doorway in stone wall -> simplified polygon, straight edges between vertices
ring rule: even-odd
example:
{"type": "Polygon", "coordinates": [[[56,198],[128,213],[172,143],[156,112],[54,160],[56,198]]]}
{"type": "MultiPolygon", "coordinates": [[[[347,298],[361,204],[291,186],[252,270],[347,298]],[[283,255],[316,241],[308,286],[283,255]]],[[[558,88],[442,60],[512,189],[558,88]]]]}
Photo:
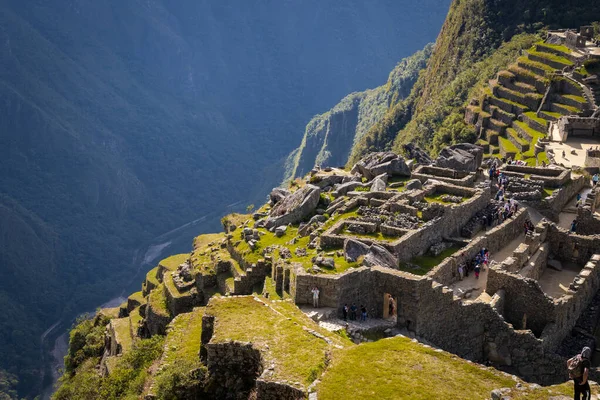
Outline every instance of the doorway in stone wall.
{"type": "Polygon", "coordinates": [[[395,298],[390,294],[385,292],[384,296],[383,307],[383,318],[385,319],[389,319],[391,318],[396,319],[397,315],[397,302],[395,298]]]}

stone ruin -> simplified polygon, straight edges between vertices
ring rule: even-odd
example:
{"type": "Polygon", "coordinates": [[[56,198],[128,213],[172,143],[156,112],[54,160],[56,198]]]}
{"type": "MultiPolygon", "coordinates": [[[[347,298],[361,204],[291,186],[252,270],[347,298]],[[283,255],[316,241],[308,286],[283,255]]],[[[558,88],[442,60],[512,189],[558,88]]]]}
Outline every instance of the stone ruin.
{"type": "MultiPolygon", "coordinates": [[[[456,145],[444,152],[442,164],[409,166],[402,157],[390,152],[372,154],[359,162],[351,171],[315,169],[304,181],[289,189],[274,189],[268,203],[245,221],[225,221],[226,233],[191,253],[188,260],[174,267],[160,266],[154,278],[147,278],[143,294],[148,300],[132,300],[123,314],[144,307],[141,335],[163,333],[172,317],[206,303],[216,291],[224,295],[249,295],[269,277],[277,293],[303,308],[312,305],[312,287],[320,289],[319,304],[336,321],[344,304],[366,304],[371,320],[382,319],[387,331],[404,330],[412,336],[469,360],[490,364],[542,385],[566,380],[564,361],[574,348],[589,342],[589,333],[596,327],[600,313],[591,311],[600,285],[600,238],[583,234],[600,231],[600,227],[583,213],[594,215],[600,196],[590,196],[578,211],[581,232],[573,235],[544,219],[524,236],[524,227],[531,217],[526,204],[555,220],[566,203],[587,184],[584,178],[571,178],[570,170],[503,165],[499,168],[509,177],[508,196],[523,200],[516,214],[501,222],[487,223],[504,203],[494,200],[495,191],[478,170],[481,162],[479,150],[456,145]],[[458,269],[484,248],[492,254],[509,253],[506,258],[492,262],[485,270],[486,279],[471,288],[462,280],[458,269]],[[573,274],[564,291],[551,284],[552,274],[573,274]],[[165,299],[165,310],[150,300],[159,284],[165,299]],[[391,320],[387,307],[390,296],[396,301],[396,315],[391,320]],[[515,248],[513,242],[523,234],[523,239],[515,248]],[[337,271],[344,262],[351,266],[337,271]]],[[[112,330],[111,356],[119,353],[117,329],[112,330]]],[[[274,381],[265,383],[280,388],[274,381]]]]}

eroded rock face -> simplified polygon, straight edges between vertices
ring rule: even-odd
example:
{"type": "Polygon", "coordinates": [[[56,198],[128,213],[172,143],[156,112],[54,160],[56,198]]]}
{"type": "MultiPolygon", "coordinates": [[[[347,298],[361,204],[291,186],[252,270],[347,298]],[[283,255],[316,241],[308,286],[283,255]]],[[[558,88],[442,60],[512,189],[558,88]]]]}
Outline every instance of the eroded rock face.
{"type": "Polygon", "coordinates": [[[364,261],[364,265],[369,266],[367,267],[380,266],[395,269],[397,269],[399,263],[396,257],[386,249],[380,246],[376,245],[371,245],[368,252],[365,256],[364,261]]]}
{"type": "Polygon", "coordinates": [[[276,188],[274,189],[273,189],[269,196],[271,204],[273,205],[284,199],[286,197],[290,195],[290,191],[286,189],[280,188],[276,188]]]}
{"type": "Polygon", "coordinates": [[[413,179],[413,180],[408,181],[405,186],[407,190],[421,189],[422,187],[421,181],[417,179],[413,179]]]}
{"type": "Polygon", "coordinates": [[[389,176],[410,176],[411,174],[410,168],[406,164],[404,158],[392,152],[378,152],[376,153],[371,153],[359,161],[353,168],[351,172],[354,173],[358,173],[370,180],[380,175],[385,174],[389,176]]]}
{"type": "Polygon", "coordinates": [[[436,167],[449,168],[461,171],[475,172],[480,166],[483,160],[483,155],[484,151],[482,147],[468,143],[464,143],[445,147],[440,153],[435,162],[436,167]]]}
{"type": "Polygon", "coordinates": [[[273,207],[266,222],[266,227],[268,228],[297,223],[305,219],[314,211],[318,204],[320,199],[320,189],[316,186],[308,184],[295,192],[287,196],[273,207]]]}
{"type": "Polygon", "coordinates": [[[359,241],[352,239],[346,239],[344,242],[344,255],[345,259],[349,262],[356,262],[358,258],[367,254],[369,250],[369,246],[359,241]]]}
{"type": "Polygon", "coordinates": [[[384,191],[386,190],[387,182],[387,176],[388,175],[384,174],[383,175],[377,176],[373,181],[371,185],[370,191],[375,192],[379,192],[384,191]]]}
{"type": "Polygon", "coordinates": [[[430,165],[433,161],[429,155],[423,150],[417,146],[412,143],[409,143],[403,146],[404,150],[410,159],[415,159],[417,163],[424,165],[430,165]]]}

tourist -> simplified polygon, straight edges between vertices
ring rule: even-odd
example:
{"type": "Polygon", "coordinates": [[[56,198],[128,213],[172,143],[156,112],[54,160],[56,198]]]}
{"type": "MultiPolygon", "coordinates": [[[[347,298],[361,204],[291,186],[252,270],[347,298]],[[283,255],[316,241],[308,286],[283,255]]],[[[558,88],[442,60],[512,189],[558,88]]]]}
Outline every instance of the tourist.
{"type": "Polygon", "coordinates": [[[571,227],[570,231],[574,233],[576,232],[577,228],[577,219],[574,219],[571,224],[571,227]]]}
{"type": "Polygon", "coordinates": [[[480,273],[481,267],[479,263],[477,263],[474,269],[476,279],[479,279],[479,275],[480,273]]]}
{"type": "Polygon", "coordinates": [[[458,270],[459,278],[462,282],[464,275],[464,267],[462,263],[458,265],[458,270]]]}
{"type": "Polygon", "coordinates": [[[360,307],[361,311],[361,321],[366,321],[367,317],[367,310],[365,306],[361,305],[360,307]]]}
{"type": "Polygon", "coordinates": [[[348,308],[347,304],[344,304],[342,311],[343,315],[343,320],[346,321],[347,321],[348,313],[348,308]]]}
{"type": "Polygon", "coordinates": [[[600,178],[599,174],[597,173],[595,173],[592,178],[592,182],[593,186],[596,186],[600,178]]]}
{"type": "Polygon", "coordinates": [[[313,306],[314,308],[318,308],[319,306],[319,296],[320,292],[317,286],[314,286],[312,290],[311,290],[313,301],[313,306]]]}
{"type": "Polygon", "coordinates": [[[354,302],[350,308],[350,320],[354,321],[355,319],[356,321],[357,311],[357,307],[354,302]]]}
{"type": "Polygon", "coordinates": [[[564,149],[562,152],[562,158],[566,158],[566,154],[564,149]]]}
{"type": "Polygon", "coordinates": [[[581,352],[581,353],[572,358],[567,361],[567,366],[570,378],[572,378],[574,382],[574,399],[577,400],[583,399],[584,400],[589,400],[591,397],[591,391],[588,380],[588,374],[591,367],[590,356],[591,358],[591,349],[588,347],[584,347],[581,352]]]}
{"type": "Polygon", "coordinates": [[[389,317],[392,317],[394,314],[395,305],[393,297],[390,294],[389,298],[388,309],[388,313],[389,317]]]}

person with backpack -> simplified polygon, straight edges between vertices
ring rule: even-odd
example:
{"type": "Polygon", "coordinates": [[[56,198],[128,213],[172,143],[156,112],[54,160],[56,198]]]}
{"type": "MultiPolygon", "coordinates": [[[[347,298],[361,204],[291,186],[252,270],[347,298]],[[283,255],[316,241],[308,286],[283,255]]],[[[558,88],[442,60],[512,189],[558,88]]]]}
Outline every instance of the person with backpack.
{"type": "Polygon", "coordinates": [[[567,366],[570,378],[574,379],[574,400],[589,400],[591,396],[591,391],[588,380],[589,369],[591,368],[591,364],[590,360],[591,356],[591,349],[588,347],[584,347],[581,352],[581,353],[573,357],[567,361],[567,366]]]}

